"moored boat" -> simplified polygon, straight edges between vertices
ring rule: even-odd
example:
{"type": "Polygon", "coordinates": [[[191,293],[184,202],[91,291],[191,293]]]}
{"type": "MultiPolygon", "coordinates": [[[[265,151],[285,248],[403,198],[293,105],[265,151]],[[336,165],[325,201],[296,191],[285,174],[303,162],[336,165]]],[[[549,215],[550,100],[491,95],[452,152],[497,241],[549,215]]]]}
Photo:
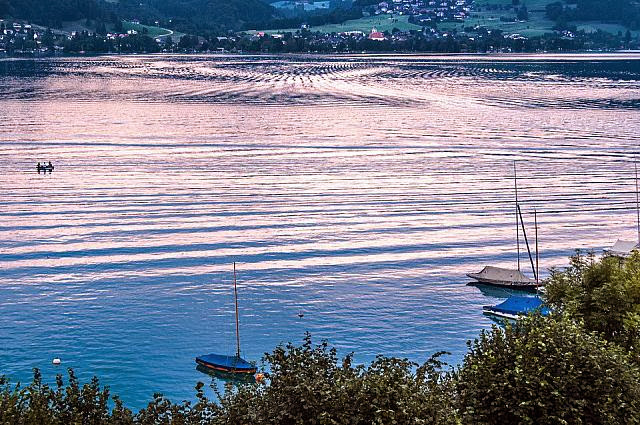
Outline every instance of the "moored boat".
{"type": "Polygon", "coordinates": [[[257,370],[256,366],[243,359],[239,355],[228,356],[230,355],[210,354],[206,354],[195,358],[197,364],[209,369],[220,372],[233,373],[255,374],[257,370]]]}
{"type": "Polygon", "coordinates": [[[636,241],[627,241],[618,239],[612,247],[604,250],[605,254],[610,256],[619,257],[625,258],[630,256],[634,250],[640,249],[640,244],[636,241]]]}
{"type": "Polygon", "coordinates": [[[635,169],[636,206],[637,224],[637,240],[635,241],[622,240],[618,239],[612,247],[604,250],[605,255],[623,258],[629,257],[635,250],[640,250],[640,188],[638,176],[637,163],[635,169]]]}
{"type": "Polygon", "coordinates": [[[468,273],[467,276],[475,280],[479,283],[493,286],[506,287],[513,289],[536,290],[539,285],[537,284],[536,280],[526,276],[519,270],[510,269],[491,266],[486,266],[478,273],[468,273]]]}
{"type": "Polygon", "coordinates": [[[517,320],[531,313],[538,311],[543,315],[551,314],[549,308],[545,306],[540,298],[536,296],[512,296],[501,303],[494,306],[483,306],[483,313],[489,315],[513,320],[517,320]]]}
{"type": "Polygon", "coordinates": [[[234,374],[245,375],[247,374],[252,375],[256,373],[257,369],[255,365],[247,361],[241,357],[240,346],[238,308],[237,285],[236,276],[235,261],[233,266],[234,278],[234,294],[235,310],[236,332],[236,352],[234,356],[212,353],[203,355],[196,357],[195,362],[201,367],[208,369],[212,371],[234,375],[234,374]]]}
{"type": "Polygon", "coordinates": [[[513,269],[491,266],[486,266],[478,273],[468,273],[467,276],[475,280],[475,283],[503,287],[520,290],[535,291],[541,286],[539,279],[537,221],[537,213],[534,209],[535,227],[535,245],[536,250],[535,254],[536,264],[534,265],[533,257],[530,248],[518,199],[516,166],[514,161],[515,213],[516,225],[517,269],[513,269]],[[530,278],[523,274],[521,270],[520,253],[520,228],[521,226],[533,272],[534,278],[530,278]]]}

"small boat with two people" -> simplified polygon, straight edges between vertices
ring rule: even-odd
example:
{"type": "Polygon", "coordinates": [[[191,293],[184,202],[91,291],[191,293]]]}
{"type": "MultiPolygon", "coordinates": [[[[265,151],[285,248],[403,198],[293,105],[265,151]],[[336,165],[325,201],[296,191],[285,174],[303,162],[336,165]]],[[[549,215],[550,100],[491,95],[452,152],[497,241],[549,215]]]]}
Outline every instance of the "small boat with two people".
{"type": "Polygon", "coordinates": [[[44,172],[43,173],[49,172],[50,174],[54,169],[55,168],[51,162],[50,160],[48,163],[48,164],[38,162],[36,168],[38,173],[44,172]]]}
{"type": "Polygon", "coordinates": [[[516,166],[514,161],[515,201],[516,235],[517,259],[517,269],[512,269],[493,266],[486,266],[478,273],[469,273],[466,275],[476,281],[470,284],[481,284],[520,290],[535,292],[542,285],[539,283],[538,262],[537,212],[534,210],[535,227],[536,261],[536,265],[534,265],[533,258],[530,248],[518,199],[518,195],[516,166]],[[522,273],[520,261],[520,227],[522,227],[522,231],[533,270],[534,278],[530,278],[522,273]]]}
{"type": "Polygon", "coordinates": [[[227,355],[214,353],[206,354],[196,357],[195,361],[198,365],[198,369],[215,374],[222,374],[232,378],[236,376],[240,378],[247,377],[253,378],[253,376],[257,371],[257,367],[241,357],[240,348],[239,320],[238,315],[238,306],[237,285],[235,261],[233,264],[234,286],[235,317],[236,327],[236,353],[233,355],[227,355]]]}

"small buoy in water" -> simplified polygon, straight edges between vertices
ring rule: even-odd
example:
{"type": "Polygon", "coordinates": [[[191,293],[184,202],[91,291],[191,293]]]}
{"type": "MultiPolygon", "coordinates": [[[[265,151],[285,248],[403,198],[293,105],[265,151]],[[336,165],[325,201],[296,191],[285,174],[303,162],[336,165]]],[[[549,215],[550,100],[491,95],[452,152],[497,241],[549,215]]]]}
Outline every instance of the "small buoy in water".
{"type": "Polygon", "coordinates": [[[262,383],[264,381],[265,377],[263,373],[258,373],[255,375],[255,379],[257,383],[262,383]]]}
{"type": "Polygon", "coordinates": [[[60,365],[61,363],[61,359],[57,358],[54,358],[52,362],[55,365],[60,365]]]}

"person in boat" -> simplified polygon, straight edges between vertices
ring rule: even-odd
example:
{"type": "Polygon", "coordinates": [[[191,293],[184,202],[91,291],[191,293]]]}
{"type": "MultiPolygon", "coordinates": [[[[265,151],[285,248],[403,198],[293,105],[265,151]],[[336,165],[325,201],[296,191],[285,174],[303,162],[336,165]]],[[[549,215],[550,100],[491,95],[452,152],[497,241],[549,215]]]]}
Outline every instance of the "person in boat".
{"type": "Polygon", "coordinates": [[[39,161],[37,164],[37,170],[40,171],[41,167],[41,165],[39,161]]]}
{"type": "Polygon", "coordinates": [[[50,160],[48,163],[48,167],[49,169],[53,169],[53,166],[50,160]]]}

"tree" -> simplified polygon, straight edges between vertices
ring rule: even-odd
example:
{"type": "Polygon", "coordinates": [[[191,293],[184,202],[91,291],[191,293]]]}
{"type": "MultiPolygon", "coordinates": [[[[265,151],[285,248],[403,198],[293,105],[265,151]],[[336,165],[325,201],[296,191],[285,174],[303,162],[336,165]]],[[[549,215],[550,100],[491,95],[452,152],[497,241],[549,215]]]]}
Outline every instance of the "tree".
{"type": "Polygon", "coordinates": [[[104,22],[101,21],[97,24],[96,29],[96,33],[100,35],[104,36],[108,33],[107,32],[106,26],[104,22]]]}
{"type": "Polygon", "coordinates": [[[564,12],[564,8],[562,3],[560,2],[556,2],[548,4],[547,4],[545,8],[546,16],[551,20],[555,21],[559,20],[562,16],[564,12]]]}
{"type": "Polygon", "coordinates": [[[118,398],[114,397],[114,409],[109,411],[108,403],[110,394],[108,388],[100,386],[97,378],[93,378],[90,383],[81,386],[72,369],[68,370],[69,382],[65,386],[61,375],[57,376],[55,389],[44,383],[39,370],[34,369],[34,377],[32,383],[28,386],[23,388],[19,386],[11,387],[5,377],[0,377],[0,423],[13,424],[40,424],[44,425],[55,424],[87,423],[96,424],[119,423],[123,424],[132,423],[132,417],[131,412],[124,408],[118,398]],[[119,418],[123,421],[109,421],[119,418]]]}
{"type": "Polygon", "coordinates": [[[0,18],[7,16],[9,16],[13,13],[13,9],[11,5],[8,0],[0,0],[0,18]]]}
{"type": "Polygon", "coordinates": [[[116,19],[116,20],[114,23],[114,32],[119,33],[123,33],[124,31],[123,23],[122,20],[118,19],[116,19]]]}
{"type": "Polygon", "coordinates": [[[583,321],[587,330],[597,332],[608,341],[614,342],[635,353],[637,361],[640,365],[640,253],[636,252],[626,259],[611,256],[596,260],[593,254],[585,255],[578,251],[570,260],[570,266],[563,271],[552,270],[550,279],[546,286],[545,298],[548,304],[557,310],[565,313],[574,319],[583,321]]]}
{"type": "Polygon", "coordinates": [[[529,19],[528,10],[524,4],[522,7],[518,9],[517,14],[517,19],[522,21],[526,21],[529,19]]]}
{"type": "Polygon", "coordinates": [[[623,349],[604,340],[595,333],[586,331],[581,324],[562,316],[549,317],[532,316],[514,325],[507,324],[503,330],[495,326],[489,331],[483,331],[478,339],[473,342],[456,377],[456,392],[463,423],[473,424],[552,424],[561,423],[584,424],[604,424],[635,423],[640,417],[640,372],[623,349]]]}
{"type": "Polygon", "coordinates": [[[190,35],[185,35],[180,38],[178,45],[179,48],[182,49],[186,50],[191,49],[195,47],[194,42],[194,38],[197,44],[197,37],[193,37],[189,36],[190,35]]]}

